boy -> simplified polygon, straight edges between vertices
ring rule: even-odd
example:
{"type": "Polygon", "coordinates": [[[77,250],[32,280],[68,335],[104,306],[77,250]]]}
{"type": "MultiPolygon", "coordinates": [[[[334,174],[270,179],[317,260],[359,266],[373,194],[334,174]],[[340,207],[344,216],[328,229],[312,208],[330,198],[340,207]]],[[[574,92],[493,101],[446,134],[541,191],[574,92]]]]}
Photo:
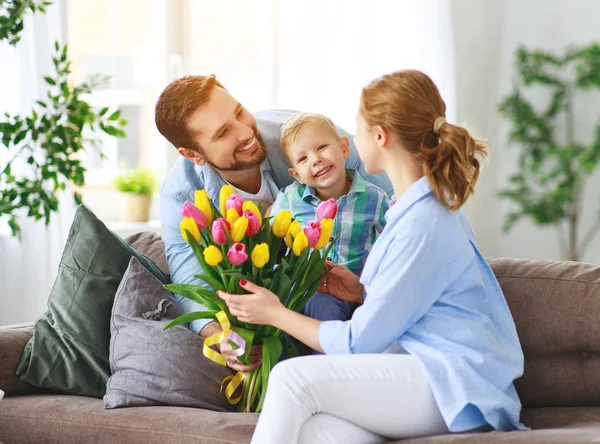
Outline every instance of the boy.
{"type": "MultiPolygon", "coordinates": [[[[327,260],[347,267],[356,274],[360,275],[369,252],[377,237],[382,231],[385,224],[385,214],[389,206],[389,199],[383,190],[363,179],[356,170],[345,170],[345,159],[350,155],[348,137],[340,137],[334,124],[329,118],[320,114],[300,112],[293,115],[285,122],[281,129],[281,148],[288,162],[290,174],[296,181],[278,195],[270,211],[273,215],[284,209],[290,210],[293,216],[303,226],[316,219],[317,206],[323,201],[334,198],[339,206],[334,222],[332,238],[341,233],[327,260]]],[[[328,293],[316,293],[309,301],[302,312],[308,316],[319,313],[317,318],[321,320],[349,320],[354,307],[348,302],[339,300],[328,293]]]]}

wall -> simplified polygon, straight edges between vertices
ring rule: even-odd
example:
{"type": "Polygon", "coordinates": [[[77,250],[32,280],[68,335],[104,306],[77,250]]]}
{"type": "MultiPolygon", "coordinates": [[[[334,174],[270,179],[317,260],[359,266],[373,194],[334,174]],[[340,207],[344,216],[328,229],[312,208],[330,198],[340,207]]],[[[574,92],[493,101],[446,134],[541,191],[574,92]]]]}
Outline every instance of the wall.
{"type": "MultiPolygon", "coordinates": [[[[570,2],[555,0],[501,1],[453,0],[453,16],[455,51],[457,114],[459,122],[465,122],[475,133],[488,139],[492,147],[490,161],[483,173],[476,197],[468,204],[466,211],[476,232],[479,245],[485,255],[556,259],[560,259],[556,230],[549,228],[541,228],[528,221],[520,221],[509,234],[503,234],[501,229],[504,217],[511,210],[511,202],[497,199],[497,191],[506,186],[508,177],[516,170],[518,149],[507,145],[508,124],[497,112],[498,103],[510,92],[514,76],[513,62],[515,49],[521,44],[530,48],[537,47],[561,52],[567,44],[586,44],[600,39],[600,32],[596,18],[600,16],[600,2],[589,0],[570,2]]],[[[595,93],[576,98],[577,134],[583,144],[591,141],[593,124],[600,121],[600,94],[595,93]]],[[[594,213],[599,207],[600,170],[587,186],[581,234],[587,231],[597,217],[594,213]]],[[[600,235],[591,244],[582,260],[600,264],[600,235]]]]}

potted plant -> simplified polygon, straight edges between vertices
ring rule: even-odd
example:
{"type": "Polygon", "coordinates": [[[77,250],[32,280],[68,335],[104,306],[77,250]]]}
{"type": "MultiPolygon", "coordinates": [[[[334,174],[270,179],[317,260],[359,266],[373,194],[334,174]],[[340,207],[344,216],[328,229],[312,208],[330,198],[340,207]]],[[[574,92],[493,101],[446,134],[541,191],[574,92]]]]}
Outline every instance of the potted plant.
{"type": "MultiPolygon", "coordinates": [[[[575,131],[576,113],[576,99],[593,90],[600,90],[600,43],[596,42],[583,47],[570,47],[561,56],[542,50],[531,50],[521,47],[516,51],[516,63],[518,80],[511,94],[503,100],[500,106],[500,112],[511,121],[510,142],[521,147],[518,171],[511,176],[509,186],[499,195],[514,202],[516,208],[506,216],[504,228],[508,232],[519,219],[527,218],[541,226],[554,226],[557,230],[563,258],[574,261],[581,260],[591,240],[600,230],[600,217],[596,218],[589,230],[580,237],[582,204],[583,195],[588,181],[600,164],[600,122],[596,124],[592,139],[586,141],[575,131]],[[549,98],[545,107],[527,98],[526,89],[537,87],[538,91],[547,90],[549,98]]],[[[579,109],[584,113],[598,114],[598,109],[579,109]]]]}
{"type": "Polygon", "coordinates": [[[149,169],[138,166],[119,175],[114,178],[114,187],[122,194],[121,203],[121,220],[128,222],[146,222],[149,220],[152,197],[153,192],[157,189],[158,183],[155,174],[149,169]]]}

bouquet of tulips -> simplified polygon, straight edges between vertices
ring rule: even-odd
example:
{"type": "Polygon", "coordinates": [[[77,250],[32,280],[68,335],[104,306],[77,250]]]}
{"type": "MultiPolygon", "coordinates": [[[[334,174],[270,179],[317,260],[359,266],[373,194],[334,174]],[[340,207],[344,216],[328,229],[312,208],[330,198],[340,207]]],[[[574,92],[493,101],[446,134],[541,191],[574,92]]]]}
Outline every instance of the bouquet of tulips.
{"type": "Polygon", "coordinates": [[[338,205],[331,199],[320,204],[317,210],[317,220],[302,228],[289,211],[282,211],[273,217],[263,218],[260,209],[251,201],[245,201],[227,184],[220,190],[219,210],[212,204],[205,190],[196,191],[194,204],[187,202],[181,209],[183,219],[180,226],[183,238],[191,246],[204,274],[194,276],[209,285],[170,284],[164,286],[170,291],[195,301],[206,307],[206,311],[191,312],[179,317],[166,325],[164,329],[202,318],[214,319],[221,324],[222,332],[205,338],[203,352],[206,357],[222,365],[226,365],[225,357],[209,347],[227,339],[238,354],[240,361],[250,365],[248,355],[253,345],[262,344],[262,365],[249,373],[240,372],[225,379],[221,385],[230,404],[238,404],[238,411],[261,411],[271,369],[278,361],[285,346],[287,357],[297,356],[298,352],[292,342],[279,330],[271,326],[257,325],[241,322],[230,313],[224,301],[217,296],[216,291],[242,294],[246,293],[239,284],[240,280],[246,280],[268,289],[279,297],[284,306],[295,311],[300,311],[316,290],[325,273],[324,263],[335,240],[330,241],[338,205]]]}

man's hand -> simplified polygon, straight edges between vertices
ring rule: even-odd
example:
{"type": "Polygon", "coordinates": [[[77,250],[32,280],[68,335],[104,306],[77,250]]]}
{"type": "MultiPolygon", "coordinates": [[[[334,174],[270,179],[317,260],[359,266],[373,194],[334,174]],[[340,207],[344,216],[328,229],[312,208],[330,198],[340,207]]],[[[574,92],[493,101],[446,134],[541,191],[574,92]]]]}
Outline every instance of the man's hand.
{"type": "MultiPolygon", "coordinates": [[[[244,364],[239,361],[237,356],[235,356],[234,351],[229,341],[226,338],[215,346],[219,349],[218,350],[226,359],[227,366],[237,371],[244,372],[248,372],[254,370],[261,364],[262,354],[262,345],[256,345],[252,347],[249,356],[252,363],[249,365],[244,364]]],[[[200,333],[200,336],[204,339],[215,334],[222,332],[220,324],[216,322],[210,322],[204,327],[200,333]]]]}
{"type": "Polygon", "coordinates": [[[325,267],[329,272],[326,277],[321,283],[317,290],[321,292],[328,292],[341,300],[347,301],[360,304],[364,303],[364,287],[360,282],[358,277],[346,267],[334,264],[330,262],[326,262],[325,267]]]}

